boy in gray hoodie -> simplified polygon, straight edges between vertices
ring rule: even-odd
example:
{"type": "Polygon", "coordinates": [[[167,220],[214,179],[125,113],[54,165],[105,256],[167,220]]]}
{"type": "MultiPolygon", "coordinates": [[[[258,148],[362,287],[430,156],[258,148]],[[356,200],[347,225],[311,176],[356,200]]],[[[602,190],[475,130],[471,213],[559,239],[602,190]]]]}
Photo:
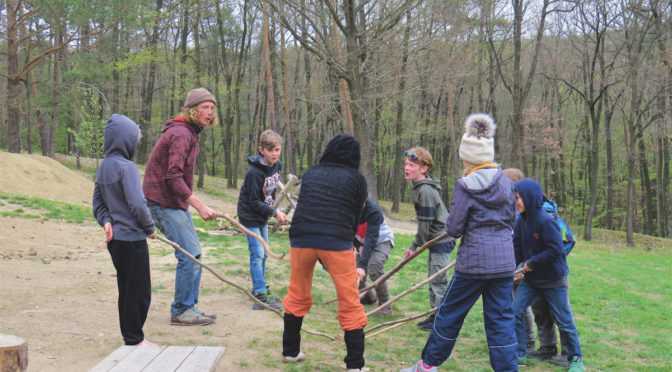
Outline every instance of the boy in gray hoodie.
{"type": "Polygon", "coordinates": [[[156,238],[154,223],[147,207],[140,181],[138,169],[131,159],[133,155],[140,136],[139,126],[125,115],[112,114],[105,125],[104,140],[104,148],[105,156],[97,171],[92,207],[94,216],[105,231],[107,247],[117,273],[117,283],[119,292],[118,305],[121,332],[126,345],[135,345],[141,343],[148,345],[154,345],[144,339],[143,328],[151,300],[151,290],[148,249],[146,237],[156,238]]]}

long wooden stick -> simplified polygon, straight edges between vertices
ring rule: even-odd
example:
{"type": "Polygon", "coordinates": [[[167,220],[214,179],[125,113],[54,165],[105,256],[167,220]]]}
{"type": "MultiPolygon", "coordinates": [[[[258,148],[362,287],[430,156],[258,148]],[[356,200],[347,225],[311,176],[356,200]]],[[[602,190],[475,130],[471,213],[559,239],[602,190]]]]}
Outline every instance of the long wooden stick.
{"type": "Polygon", "coordinates": [[[233,218],[227,214],[222,212],[216,212],[217,217],[220,217],[225,219],[231,223],[246,234],[251,236],[258,240],[263,246],[266,253],[270,256],[277,259],[287,262],[290,262],[286,259],[284,259],[286,251],[279,255],[272,252],[266,241],[257,234],[251,231],[244,226],[238,221],[233,218]]]}
{"type": "MultiPolygon", "coordinates": [[[[254,295],[243,287],[225,278],[216,272],[211,268],[196,258],[181,247],[176,243],[157,235],[157,239],[165,243],[170,245],[174,248],[179,251],[200,266],[210,272],[223,282],[234,287],[242,292],[254,302],[271,311],[281,318],[284,318],[283,312],[273,308],[257,299],[254,295]]],[[[309,334],[323,336],[335,342],[336,338],[327,334],[302,328],[303,331],[309,334]]]]}
{"type": "MultiPolygon", "coordinates": [[[[405,265],[424,251],[436,243],[451,236],[447,233],[444,233],[429,241],[424,244],[412,254],[404,258],[392,269],[380,277],[375,281],[371,284],[359,290],[359,294],[360,293],[367,291],[379,285],[385,281],[401,269],[405,265]]],[[[337,301],[338,300],[336,298],[325,301],[325,305],[337,301]]]]}
{"type": "Polygon", "coordinates": [[[436,312],[438,308],[432,308],[432,309],[404,318],[393,320],[375,325],[370,328],[365,328],[365,332],[371,332],[377,329],[382,328],[386,326],[402,323],[402,324],[413,320],[421,318],[429,314],[436,312]]]}
{"type": "Polygon", "coordinates": [[[431,276],[401,293],[393,297],[375,309],[367,313],[366,315],[369,316],[377,312],[384,307],[389,305],[395,302],[406,295],[415,291],[426,284],[430,282],[441,275],[445,273],[454,266],[456,261],[453,261],[448,265],[441,269],[431,276]]]}

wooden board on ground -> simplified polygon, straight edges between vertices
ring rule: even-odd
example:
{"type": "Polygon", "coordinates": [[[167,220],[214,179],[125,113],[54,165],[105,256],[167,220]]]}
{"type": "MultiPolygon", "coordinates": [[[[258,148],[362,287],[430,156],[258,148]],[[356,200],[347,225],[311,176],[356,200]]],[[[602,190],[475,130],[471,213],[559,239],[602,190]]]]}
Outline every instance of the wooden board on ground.
{"type": "Polygon", "coordinates": [[[214,371],[224,353],[225,348],[221,347],[199,346],[148,346],[144,345],[132,346],[125,345],[118,348],[97,365],[90,370],[90,372],[104,372],[125,371],[129,372],[140,371],[146,372],[155,371],[167,372],[172,371],[214,371]]]}

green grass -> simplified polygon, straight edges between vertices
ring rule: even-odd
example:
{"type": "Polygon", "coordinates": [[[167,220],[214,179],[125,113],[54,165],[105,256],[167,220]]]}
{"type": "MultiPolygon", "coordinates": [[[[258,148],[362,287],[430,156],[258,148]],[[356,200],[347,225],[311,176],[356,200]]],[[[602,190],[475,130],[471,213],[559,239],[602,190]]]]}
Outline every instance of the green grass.
{"type": "MultiPolygon", "coordinates": [[[[672,283],[670,275],[672,240],[636,235],[636,247],[626,247],[623,233],[594,229],[592,242],[579,241],[568,259],[570,267],[570,298],[586,365],[591,370],[616,371],[670,371],[672,363],[672,323],[669,315],[672,311],[672,283]]],[[[367,340],[366,351],[367,364],[377,371],[396,371],[416,362],[429,335],[414,325],[415,321],[367,340]]],[[[478,301],[466,318],[453,354],[440,370],[463,371],[490,371],[483,321],[482,304],[478,301]]],[[[244,236],[216,236],[199,232],[202,246],[209,248],[203,260],[220,274],[248,286],[249,276],[247,243],[244,236]]],[[[90,208],[39,199],[0,193],[0,205],[8,217],[56,219],[76,223],[93,220],[90,208]]],[[[318,266],[315,271],[313,286],[314,305],[304,321],[304,327],[334,335],[342,335],[336,318],[336,304],[323,304],[336,295],[329,275],[318,266]]],[[[342,341],[331,342],[323,337],[303,334],[302,347],[308,359],[299,365],[281,365],[283,371],[319,370],[324,371],[341,371],[345,349],[342,341]]],[[[268,329],[264,338],[250,340],[250,347],[261,350],[257,359],[250,360],[242,356],[237,365],[252,369],[279,365],[278,358],[281,348],[282,329],[268,329]]],[[[419,313],[429,308],[427,289],[423,288],[393,304],[394,314],[390,317],[370,316],[369,326],[419,313]]],[[[395,295],[426,278],[426,253],[389,279],[390,294],[395,295]]],[[[289,264],[269,258],[267,262],[267,280],[276,295],[284,296],[289,278],[289,264]]],[[[386,266],[388,270],[401,260],[405,248],[409,246],[413,235],[396,234],[394,248],[386,266]]],[[[271,247],[274,252],[288,252],[288,233],[277,233],[270,236],[271,247]]],[[[565,371],[546,362],[539,362],[534,366],[525,367],[525,371],[565,371]]],[[[226,291],[238,291],[223,284],[217,288],[203,288],[201,296],[215,296],[226,291]]],[[[406,220],[414,216],[412,205],[402,204],[400,212],[395,217],[406,220]]],[[[217,230],[217,222],[206,222],[194,215],[194,224],[207,230],[217,230]]],[[[170,247],[152,247],[150,253],[157,256],[172,254],[170,247]]],[[[152,269],[174,272],[175,264],[166,264],[152,269]]],[[[159,286],[152,288],[152,292],[171,290],[159,286]]],[[[381,202],[388,210],[392,204],[381,202]]],[[[189,340],[195,344],[203,341],[189,340]]]]}
{"type": "Polygon", "coordinates": [[[8,212],[0,212],[1,215],[9,217],[16,217],[34,219],[55,220],[62,220],[66,222],[77,223],[81,223],[85,221],[95,221],[90,207],[73,205],[61,202],[52,201],[38,198],[28,197],[4,193],[0,192],[0,199],[5,207],[10,206],[16,206],[16,208],[8,212]]]}
{"type": "MultiPolygon", "coordinates": [[[[672,285],[668,271],[672,264],[672,259],[667,252],[672,246],[672,241],[647,237],[651,241],[646,245],[660,247],[652,250],[628,248],[609,241],[611,233],[597,230],[606,242],[579,242],[569,257],[570,269],[570,297],[586,365],[589,369],[623,371],[665,371],[671,364],[672,332],[669,315],[672,311],[672,285]]],[[[395,371],[416,362],[429,334],[414,326],[415,321],[367,340],[366,353],[367,363],[376,370],[395,371]]],[[[479,299],[467,317],[452,356],[442,365],[441,370],[462,371],[490,371],[486,338],[483,328],[482,304],[479,299]]],[[[237,282],[249,280],[247,243],[244,236],[214,236],[200,234],[203,243],[212,248],[206,258],[218,272],[229,278],[235,277],[237,282]]],[[[334,335],[342,334],[336,319],[336,304],[324,305],[325,301],[334,297],[335,292],[329,275],[317,266],[315,272],[313,286],[314,305],[304,321],[304,327],[334,335]]],[[[304,334],[302,348],[309,358],[300,365],[282,365],[284,371],[314,370],[327,371],[340,371],[345,350],[341,341],[331,342],[322,337],[304,334]]],[[[393,304],[394,314],[390,317],[370,316],[369,326],[404,317],[427,310],[429,306],[427,291],[424,287],[393,304]]],[[[250,347],[270,351],[262,353],[261,359],[241,361],[241,366],[277,366],[278,353],[281,349],[281,329],[269,330],[264,340],[255,338],[250,341],[250,347]]],[[[426,255],[411,262],[389,281],[390,293],[395,295],[426,278],[426,255]]],[[[267,262],[267,280],[277,295],[285,296],[289,273],[288,265],[269,258],[267,262]]],[[[413,239],[412,235],[396,234],[395,246],[386,266],[388,270],[401,260],[403,252],[413,239]]],[[[271,248],[276,252],[287,251],[289,244],[286,232],[270,236],[271,248]]],[[[526,371],[565,371],[546,362],[538,362],[532,366],[525,367],[526,371]]],[[[218,291],[210,290],[202,291],[202,295],[217,295],[218,291]]],[[[367,311],[374,308],[367,305],[367,311]]]]}

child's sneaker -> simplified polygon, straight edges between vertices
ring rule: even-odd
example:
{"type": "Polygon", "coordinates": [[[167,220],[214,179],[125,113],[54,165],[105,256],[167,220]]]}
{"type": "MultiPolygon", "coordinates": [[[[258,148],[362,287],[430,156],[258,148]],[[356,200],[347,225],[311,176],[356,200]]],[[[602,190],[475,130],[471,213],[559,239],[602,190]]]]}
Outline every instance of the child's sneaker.
{"type": "Polygon", "coordinates": [[[553,356],[557,355],[557,348],[554,344],[549,346],[543,346],[536,350],[529,351],[528,354],[529,357],[532,358],[544,360],[550,360],[553,356]]]}
{"type": "Polygon", "coordinates": [[[582,362],[581,358],[577,356],[573,356],[571,361],[570,363],[568,372],[581,372],[585,371],[585,367],[582,362]]]}
{"type": "Polygon", "coordinates": [[[392,314],[392,310],[391,305],[387,305],[383,307],[374,314],[376,314],[384,316],[387,316],[392,314]]]}
{"type": "Polygon", "coordinates": [[[438,368],[435,366],[426,366],[422,360],[419,360],[414,366],[401,370],[401,372],[438,372],[438,368]]]}
{"type": "Polygon", "coordinates": [[[299,362],[305,360],[305,355],[302,351],[298,351],[300,352],[295,356],[283,356],[282,361],[286,363],[294,363],[299,362]]]}
{"type": "Polygon", "coordinates": [[[562,355],[556,355],[554,356],[550,359],[550,363],[561,367],[569,367],[570,363],[566,354],[560,354],[562,355]]]}
{"type": "Polygon", "coordinates": [[[518,365],[521,366],[526,366],[527,364],[527,356],[523,356],[525,357],[518,357],[518,365]]]}
{"type": "MultiPolygon", "coordinates": [[[[271,298],[267,297],[267,293],[261,292],[259,293],[254,295],[258,300],[272,308],[276,310],[282,310],[282,306],[271,298]]],[[[256,302],[253,302],[253,306],[252,309],[255,310],[265,310],[266,308],[256,302]]]]}
{"type": "Polygon", "coordinates": [[[361,372],[370,371],[370,368],[366,367],[362,367],[362,368],[351,369],[347,369],[347,372],[361,372]]]}
{"type": "Polygon", "coordinates": [[[273,302],[280,303],[282,302],[282,299],[278,296],[272,293],[270,289],[270,286],[267,286],[267,297],[271,299],[273,302]]]}

